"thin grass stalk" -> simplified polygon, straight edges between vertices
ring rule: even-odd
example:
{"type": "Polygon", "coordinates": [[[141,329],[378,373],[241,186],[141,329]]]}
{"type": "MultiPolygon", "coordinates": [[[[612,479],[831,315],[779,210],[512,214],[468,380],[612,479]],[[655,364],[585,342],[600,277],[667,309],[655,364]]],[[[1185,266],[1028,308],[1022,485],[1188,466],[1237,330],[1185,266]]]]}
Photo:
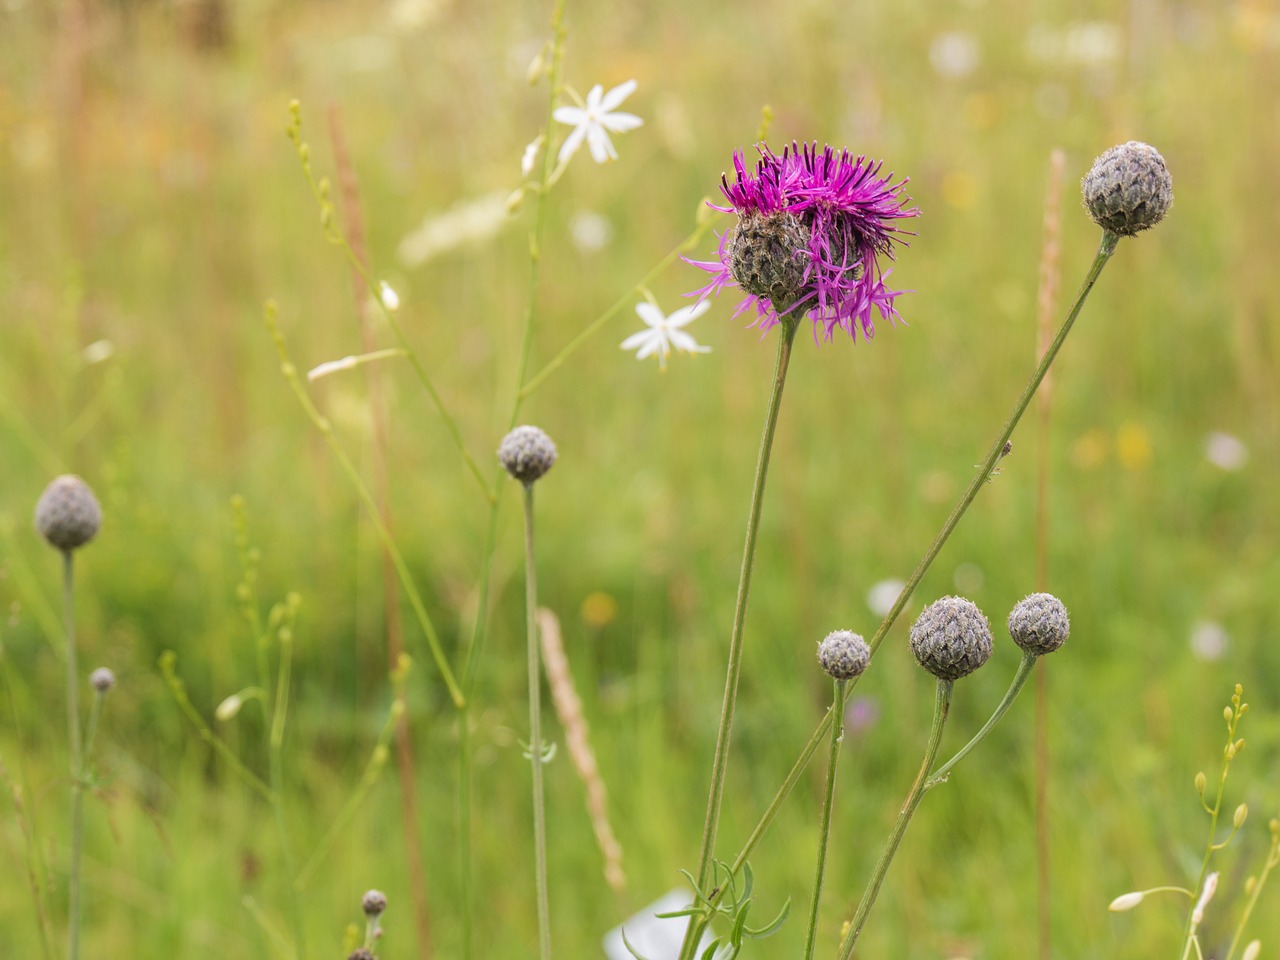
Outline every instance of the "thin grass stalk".
{"type": "Polygon", "coordinates": [[[81,862],[83,843],[83,764],[78,695],[79,684],[74,616],[74,563],[72,550],[63,550],[63,600],[64,628],[67,642],[66,683],[68,731],[72,793],[72,837],[68,892],[68,959],[77,960],[79,953],[81,906],[81,862]]]}
{"type": "Polygon", "coordinates": [[[551,610],[544,608],[537,611],[544,667],[556,712],[565,733],[565,742],[570,759],[585,789],[589,819],[604,861],[604,876],[611,889],[620,899],[626,890],[626,879],[622,864],[622,850],[608,818],[606,788],[590,743],[588,727],[563,647],[559,621],[551,610]]]}
{"type": "Polygon", "coordinates": [[[831,731],[826,788],[820,820],[818,852],[806,943],[803,960],[812,960],[816,943],[817,927],[825,869],[837,772],[837,767],[844,726],[843,721],[847,681],[834,680],[833,719],[831,731]]]}
{"type": "Polygon", "coordinates": [[[933,719],[924,757],[921,766],[861,899],[839,953],[838,960],[848,960],[865,924],[905,832],[925,792],[928,773],[934,763],[940,744],[942,732],[947,718],[954,682],[940,679],[937,683],[933,719]]]}
{"type": "MultiPolygon", "coordinates": [[[[431,923],[417,814],[418,807],[411,736],[406,709],[396,716],[395,730],[396,768],[399,787],[401,823],[411,887],[417,947],[421,959],[432,958],[431,923]]],[[[371,262],[365,242],[365,228],[357,176],[348,152],[339,105],[331,102],[327,114],[339,190],[345,214],[344,231],[356,261],[372,274],[371,262]]],[[[386,405],[381,377],[369,370],[366,379],[370,407],[371,429],[370,457],[376,506],[385,528],[394,535],[394,525],[391,513],[387,464],[388,432],[386,405]]],[[[403,653],[403,629],[394,561],[384,543],[380,552],[387,663],[395,671],[403,653]]],[[[368,309],[369,288],[362,270],[352,267],[352,284],[363,354],[372,355],[378,345],[368,309]]]]}
{"type": "Polygon", "coordinates": [[[277,632],[279,647],[276,691],[272,702],[268,746],[271,789],[271,802],[287,880],[290,915],[293,929],[295,955],[307,960],[306,933],[297,880],[298,876],[288,828],[288,819],[284,804],[283,765],[283,745],[291,685],[293,605],[289,604],[290,614],[277,632]]]}
{"type": "Polygon", "coordinates": [[[466,703],[444,653],[440,640],[406,564],[390,532],[382,522],[376,503],[345,450],[334,435],[331,423],[316,408],[300,379],[276,320],[275,302],[268,301],[265,311],[265,321],[276,345],[281,362],[281,371],[308,417],[325,440],[370,516],[384,546],[391,555],[402,587],[424,634],[433,660],[439,670],[456,709],[461,710],[466,703]]]}
{"type": "Polygon", "coordinates": [[[529,756],[533,773],[532,780],[535,846],[535,879],[539,934],[539,960],[551,960],[550,921],[548,894],[544,784],[543,779],[543,747],[541,729],[539,648],[536,623],[537,597],[534,539],[534,515],[533,484],[528,482],[524,485],[525,539],[525,566],[526,629],[530,729],[529,756]]]}
{"type": "MultiPolygon", "coordinates": [[[[1049,795],[1048,696],[1047,663],[1042,657],[1036,668],[1035,701],[1035,802],[1037,881],[1037,916],[1039,960],[1051,960],[1052,946],[1050,884],[1051,879],[1048,800],[1049,795]]],[[[1066,158],[1063,150],[1055,148],[1050,157],[1038,294],[1037,355],[1042,355],[1048,347],[1052,333],[1052,319],[1060,277],[1061,197],[1066,158]]],[[[1046,375],[1037,396],[1038,431],[1036,483],[1036,591],[1047,591],[1048,530],[1049,434],[1053,378],[1050,370],[1046,375]]]]}

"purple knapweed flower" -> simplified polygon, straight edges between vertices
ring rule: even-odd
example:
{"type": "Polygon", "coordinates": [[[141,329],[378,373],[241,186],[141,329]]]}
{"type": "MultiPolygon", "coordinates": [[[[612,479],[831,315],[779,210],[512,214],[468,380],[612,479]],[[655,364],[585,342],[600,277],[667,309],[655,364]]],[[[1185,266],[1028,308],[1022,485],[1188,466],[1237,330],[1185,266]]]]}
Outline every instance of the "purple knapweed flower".
{"type": "Polygon", "coordinates": [[[779,323],[781,315],[807,316],[830,337],[840,327],[856,341],[859,328],[868,340],[874,335],[873,309],[890,322],[901,319],[893,304],[900,293],[884,286],[890,270],[881,271],[879,256],[893,258],[893,243],[906,234],[895,222],[920,215],[901,191],[908,179],[893,183],[893,175],[881,176],[882,163],[812,143],[801,145],[794,142],[779,155],[763,144],[758,147],[761,157],[751,173],[740,151],[734,154],[735,183],[723,175],[721,189],[730,205],[708,204],[718,211],[737,214],[738,223],[721,236],[716,261],[689,261],[712,274],[711,282],[695,292],[704,299],[734,284],[748,294],[733,316],[754,308],[758,316],[754,324],[766,331],[779,323]]]}

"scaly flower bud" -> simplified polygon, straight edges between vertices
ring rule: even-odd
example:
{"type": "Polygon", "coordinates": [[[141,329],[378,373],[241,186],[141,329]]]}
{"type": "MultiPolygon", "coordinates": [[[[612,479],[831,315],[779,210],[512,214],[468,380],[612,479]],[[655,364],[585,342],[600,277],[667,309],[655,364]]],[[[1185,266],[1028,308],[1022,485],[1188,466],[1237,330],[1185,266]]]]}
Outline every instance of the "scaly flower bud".
{"type": "Polygon", "coordinates": [[[1084,203],[1095,222],[1106,230],[1125,236],[1132,236],[1159,223],[1164,217],[1173,201],[1172,180],[1164,159],[1154,147],[1138,141],[1130,141],[1111,148],[1098,157],[1082,182],[1084,203]]]}

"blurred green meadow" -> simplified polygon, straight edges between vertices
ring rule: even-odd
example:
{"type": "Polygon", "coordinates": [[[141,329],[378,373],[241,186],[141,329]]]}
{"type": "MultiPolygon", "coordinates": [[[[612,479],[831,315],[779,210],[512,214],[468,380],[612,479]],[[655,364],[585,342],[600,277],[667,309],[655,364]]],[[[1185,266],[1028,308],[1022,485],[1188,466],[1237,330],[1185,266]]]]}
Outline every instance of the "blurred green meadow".
{"type": "MultiPolygon", "coordinates": [[[[1053,943],[1059,958],[1161,957],[1181,949],[1184,901],[1153,898],[1131,914],[1106,912],[1120,892],[1195,880],[1209,829],[1192,778],[1219,769],[1223,708],[1238,681],[1252,707],[1226,797],[1252,814],[1222,858],[1223,881],[1203,931],[1206,955],[1222,956],[1280,805],[1280,402],[1275,170],[1280,160],[1280,12],[1269,2],[676,3],[571,3],[563,75],[576,90],[639,81],[625,107],[646,124],[613,140],[621,159],[599,167],[582,150],[547,199],[530,370],[537,371],[691,233],[734,149],[750,150],[769,104],[771,144],[815,138],[887,161],[923,212],[891,278],[906,325],[879,324],[873,343],[798,339],[765,504],[720,855],[736,852],[829,703],[813,652],[829,629],[875,630],[870,589],[909,574],[984,454],[1035,363],[1038,272],[1051,149],[1065,150],[1058,317],[1094,255],[1099,233],[1079,205],[1076,183],[1103,148],[1133,138],[1157,145],[1173,173],[1176,202],[1166,224],[1119,247],[1054,368],[1048,437],[1048,587],[1069,605],[1073,637],[1048,663],[1053,943]]],[[[328,117],[337,110],[357,177],[374,272],[400,294],[399,318],[487,477],[512,404],[528,286],[532,195],[507,216],[523,150],[545,124],[547,91],[525,77],[548,36],[549,5],[487,1],[0,0],[0,700],[0,957],[37,957],[39,944],[15,793],[45,864],[60,954],[69,843],[59,560],[31,528],[35,499],[56,473],[80,473],[103,501],[104,530],[77,558],[80,666],[114,669],[95,761],[101,780],[87,808],[85,950],[94,957],[281,957],[266,928],[287,929],[288,875],[269,808],[217,758],[173,702],[156,662],[171,649],[193,705],[265,777],[260,710],[218,723],[214,707],[255,680],[255,642],[241,614],[231,496],[244,496],[264,605],[299,592],[284,799],[297,855],[312,850],[356,788],[390,707],[380,546],[365,510],[286,384],[261,311],[271,297],[299,369],[362,351],[351,270],[324,230],[284,125],[296,96],[315,171],[337,181],[328,117]]],[[[674,886],[696,863],[748,497],[774,352],[722,299],[688,330],[712,353],[638,362],[617,345],[639,327],[636,295],[528,398],[520,415],[554,437],[561,459],[538,488],[540,602],[557,613],[625,858],[626,894],[609,891],[576,774],[563,754],[547,767],[553,945],[559,957],[600,957],[603,933],[674,886]]],[[[918,764],[933,688],[906,650],[906,630],[923,603],[956,591],[978,602],[997,628],[992,663],[958,686],[944,752],[964,743],[999,699],[1019,659],[1002,622],[1035,583],[1038,421],[1033,412],[854,693],[869,723],[845,737],[818,954],[830,956],[918,764]]],[[[1028,688],[993,736],[920,808],[867,930],[861,955],[994,960],[1035,956],[1034,692],[1028,688]]],[[[370,376],[387,395],[391,507],[397,539],[455,666],[473,624],[488,505],[407,363],[395,359],[317,380],[309,393],[370,477],[370,376]]],[[[528,956],[535,943],[519,502],[511,484],[501,508],[488,634],[474,694],[476,957],[528,956]]],[[[381,957],[418,957],[395,771],[390,764],[301,896],[310,957],[339,957],[366,888],[389,894],[381,957]]],[[[434,957],[458,957],[457,720],[420,632],[406,615],[409,711],[434,957]]],[[[797,956],[803,941],[825,767],[818,757],[754,857],[760,921],[793,898],[788,924],[743,956],[797,956]]],[[[668,313],[704,275],[677,261],[648,285],[668,313]]],[[[1267,889],[1249,932],[1280,956],[1280,890],[1267,889]]]]}

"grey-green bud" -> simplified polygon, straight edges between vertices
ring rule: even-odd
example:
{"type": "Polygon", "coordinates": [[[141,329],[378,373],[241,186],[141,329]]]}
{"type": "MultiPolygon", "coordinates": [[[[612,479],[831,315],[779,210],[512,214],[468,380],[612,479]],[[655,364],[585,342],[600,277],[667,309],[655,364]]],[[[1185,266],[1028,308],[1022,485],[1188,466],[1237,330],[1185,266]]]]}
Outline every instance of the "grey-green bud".
{"type": "Polygon", "coordinates": [[[366,916],[375,917],[379,916],[386,910],[387,904],[387,899],[384,893],[375,889],[371,889],[364,894],[362,898],[362,909],[366,916]]]}
{"type": "Polygon", "coordinates": [[[497,451],[498,456],[503,466],[512,477],[526,484],[531,484],[547,473],[556,461],[557,455],[556,447],[548,435],[537,427],[525,425],[517,427],[504,437],[497,451]]]}
{"type": "Polygon", "coordinates": [[[818,645],[818,660],[823,670],[835,680],[847,681],[861,675],[869,664],[871,654],[869,646],[862,636],[847,630],[839,630],[828,634],[818,645]]]}
{"type": "Polygon", "coordinates": [[[1138,141],[1130,141],[1108,150],[1098,157],[1082,181],[1084,203],[1094,221],[1105,229],[1124,236],[1132,236],[1159,223],[1165,216],[1173,201],[1172,179],[1164,159],[1154,147],[1138,141]]]}
{"type": "Polygon", "coordinates": [[[1010,612],[1007,623],[1010,634],[1015,643],[1023,650],[1038,656],[1053,652],[1063,645],[1069,636],[1070,626],[1067,608],[1057,597],[1047,593],[1035,593],[1018,602],[1010,612]]]}
{"type": "Polygon", "coordinates": [[[743,290],[758,297],[768,299],[780,315],[786,312],[802,294],[809,261],[810,232],[796,215],[785,212],[765,214],[754,211],[741,216],[728,239],[728,256],[731,274],[743,290]]]}
{"type": "Polygon", "coordinates": [[[46,487],[37,504],[35,514],[35,528],[52,546],[64,551],[71,551],[89,542],[100,529],[102,518],[101,508],[91,489],[79,476],[63,475],[56,478],[46,487]]]}
{"type": "Polygon", "coordinates": [[[947,596],[936,601],[924,609],[910,630],[910,646],[918,662],[930,673],[940,680],[954,681],[972,673],[986,662],[992,651],[992,636],[989,621],[974,603],[962,597],[947,596]]]}

